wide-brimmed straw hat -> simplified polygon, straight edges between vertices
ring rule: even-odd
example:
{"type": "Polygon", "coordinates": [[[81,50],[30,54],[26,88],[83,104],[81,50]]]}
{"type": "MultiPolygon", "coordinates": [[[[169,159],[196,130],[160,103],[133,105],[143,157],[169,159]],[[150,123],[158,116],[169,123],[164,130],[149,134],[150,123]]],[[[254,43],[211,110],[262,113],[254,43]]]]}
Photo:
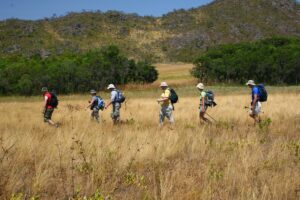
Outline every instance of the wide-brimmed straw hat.
{"type": "Polygon", "coordinates": [[[106,88],[109,89],[115,89],[115,88],[114,84],[108,84],[110,85],[106,88]]]}
{"type": "Polygon", "coordinates": [[[253,80],[249,80],[246,84],[247,85],[254,85],[252,86],[256,85],[254,81],[253,80]]]}
{"type": "Polygon", "coordinates": [[[165,82],[161,82],[160,87],[168,87],[168,84],[165,82]]]}
{"type": "Polygon", "coordinates": [[[196,87],[199,89],[204,89],[204,84],[203,83],[199,83],[196,87]]]}

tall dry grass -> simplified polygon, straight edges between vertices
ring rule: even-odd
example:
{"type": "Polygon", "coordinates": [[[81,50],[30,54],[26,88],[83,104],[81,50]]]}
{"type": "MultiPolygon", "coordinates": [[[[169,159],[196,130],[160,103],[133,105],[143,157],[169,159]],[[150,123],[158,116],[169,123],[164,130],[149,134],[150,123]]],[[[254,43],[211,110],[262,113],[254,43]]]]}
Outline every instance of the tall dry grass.
{"type": "Polygon", "coordinates": [[[198,117],[198,97],[181,98],[174,113],[176,124],[172,129],[167,124],[162,129],[158,129],[158,106],[155,101],[156,97],[143,99],[129,98],[121,113],[125,124],[113,126],[109,116],[110,109],[101,113],[102,122],[100,124],[90,121],[88,110],[81,109],[88,103],[83,97],[77,99],[63,98],[52,119],[61,123],[61,127],[57,129],[44,124],[41,113],[41,103],[29,99],[24,102],[0,102],[0,199],[27,199],[31,197],[43,199],[82,199],[86,196],[95,199],[229,199],[300,199],[300,141],[299,136],[300,126],[299,93],[290,95],[272,94],[268,103],[263,105],[263,122],[261,126],[254,126],[243,106],[248,105],[249,97],[245,95],[217,96],[219,106],[207,112],[219,121],[211,126],[199,124],[198,117]]]}

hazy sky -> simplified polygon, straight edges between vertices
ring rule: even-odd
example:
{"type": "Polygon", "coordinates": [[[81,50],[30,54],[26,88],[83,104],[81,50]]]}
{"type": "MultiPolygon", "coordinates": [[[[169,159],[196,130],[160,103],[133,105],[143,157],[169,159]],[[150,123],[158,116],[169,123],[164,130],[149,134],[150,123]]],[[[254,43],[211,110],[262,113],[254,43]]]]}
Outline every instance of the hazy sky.
{"type": "Polygon", "coordinates": [[[159,16],[175,9],[196,7],[212,2],[212,0],[0,0],[0,19],[14,18],[27,19],[40,19],[46,17],[50,17],[54,14],[58,15],[64,15],[68,12],[72,11],[93,10],[99,10],[103,11],[112,10],[116,10],[123,11],[127,13],[137,13],[141,15],[148,15],[159,16]]]}

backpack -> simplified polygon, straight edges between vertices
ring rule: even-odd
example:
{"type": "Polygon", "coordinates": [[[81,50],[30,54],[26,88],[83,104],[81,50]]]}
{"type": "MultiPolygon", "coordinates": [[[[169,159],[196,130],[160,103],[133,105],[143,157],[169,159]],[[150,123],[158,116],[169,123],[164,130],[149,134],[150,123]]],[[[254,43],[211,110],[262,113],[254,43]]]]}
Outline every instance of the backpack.
{"type": "Polygon", "coordinates": [[[260,96],[259,97],[259,101],[262,102],[266,102],[268,98],[268,94],[263,84],[258,84],[257,87],[259,91],[260,96]]]}
{"type": "Polygon", "coordinates": [[[115,102],[122,103],[124,102],[126,98],[121,91],[117,90],[117,98],[116,96],[115,102]]]}
{"type": "Polygon", "coordinates": [[[57,108],[58,104],[58,100],[59,101],[55,93],[51,92],[50,94],[51,96],[50,100],[48,104],[49,105],[54,108],[57,108]]]}
{"type": "Polygon", "coordinates": [[[177,94],[174,89],[170,88],[169,91],[170,89],[170,97],[169,98],[172,104],[174,104],[178,102],[178,98],[179,99],[177,94]]]}
{"type": "Polygon", "coordinates": [[[97,96],[97,107],[101,110],[103,110],[105,106],[105,104],[104,100],[100,97],[97,96]]]}
{"type": "Polygon", "coordinates": [[[205,91],[206,94],[205,99],[205,104],[208,106],[213,107],[217,105],[214,101],[214,93],[211,91],[205,91]]]}

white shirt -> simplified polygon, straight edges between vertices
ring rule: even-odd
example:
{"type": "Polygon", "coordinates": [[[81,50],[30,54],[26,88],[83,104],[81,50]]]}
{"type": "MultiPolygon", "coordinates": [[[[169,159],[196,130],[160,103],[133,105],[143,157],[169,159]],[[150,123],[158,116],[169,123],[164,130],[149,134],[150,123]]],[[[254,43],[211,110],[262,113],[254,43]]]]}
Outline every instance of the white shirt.
{"type": "Polygon", "coordinates": [[[116,92],[118,91],[114,90],[112,91],[111,92],[111,102],[113,102],[114,103],[117,98],[118,93],[116,92]]]}

